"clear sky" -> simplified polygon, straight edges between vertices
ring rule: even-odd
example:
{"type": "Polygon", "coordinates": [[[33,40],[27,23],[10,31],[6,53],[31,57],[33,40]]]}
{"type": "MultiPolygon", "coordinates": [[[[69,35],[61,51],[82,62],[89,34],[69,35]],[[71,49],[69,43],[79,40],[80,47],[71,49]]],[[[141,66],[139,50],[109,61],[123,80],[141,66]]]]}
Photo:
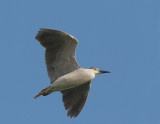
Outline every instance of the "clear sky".
{"type": "Polygon", "coordinates": [[[160,6],[160,0],[2,0],[0,3],[0,64],[0,111],[0,124],[76,124],[160,124],[160,6]],[[45,97],[40,97],[36,100],[33,98],[37,93],[50,84],[44,60],[44,48],[35,40],[35,36],[40,28],[48,28],[62,30],[76,37],[79,41],[76,53],[77,60],[80,66],[86,68],[94,66],[101,69],[111,71],[111,74],[98,75],[92,82],[90,93],[84,108],[77,118],[68,118],[62,102],[61,93],[57,92],[45,97]]]}

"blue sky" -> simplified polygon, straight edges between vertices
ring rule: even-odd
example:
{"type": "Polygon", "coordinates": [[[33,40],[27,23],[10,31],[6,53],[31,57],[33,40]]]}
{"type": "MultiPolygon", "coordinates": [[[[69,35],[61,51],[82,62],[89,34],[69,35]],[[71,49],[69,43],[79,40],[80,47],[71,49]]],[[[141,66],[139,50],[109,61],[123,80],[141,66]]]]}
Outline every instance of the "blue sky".
{"type": "Polygon", "coordinates": [[[160,0],[78,0],[80,1],[72,0],[6,0],[0,2],[0,16],[1,14],[0,29],[1,38],[0,53],[1,58],[0,65],[1,84],[0,91],[0,124],[42,124],[46,123],[53,124],[57,123],[74,124],[131,124],[160,124],[160,37],[160,0]],[[77,60],[81,67],[87,68],[93,66],[104,70],[108,70],[112,72],[111,74],[98,75],[92,82],[92,84],[88,99],[84,108],[77,118],[68,118],[62,102],[61,94],[57,92],[45,97],[40,97],[36,100],[32,98],[41,90],[50,84],[46,69],[44,58],[44,48],[35,40],[35,36],[40,28],[50,28],[64,31],[76,37],[79,41],[76,54],[77,60]]]}

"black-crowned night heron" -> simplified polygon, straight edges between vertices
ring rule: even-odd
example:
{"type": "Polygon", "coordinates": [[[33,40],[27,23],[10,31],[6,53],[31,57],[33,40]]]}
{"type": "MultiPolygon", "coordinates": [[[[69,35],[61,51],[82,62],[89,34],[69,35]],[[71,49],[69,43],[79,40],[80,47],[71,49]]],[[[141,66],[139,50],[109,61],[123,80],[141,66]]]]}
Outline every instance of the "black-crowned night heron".
{"type": "Polygon", "coordinates": [[[47,69],[51,84],[50,86],[42,90],[39,94],[35,96],[35,98],[39,97],[41,95],[45,96],[51,93],[56,91],[60,91],[63,95],[63,100],[65,108],[68,112],[67,115],[71,117],[75,117],[78,116],[82,109],[86,101],[90,89],[91,81],[95,76],[95,75],[103,73],[111,73],[108,71],[103,71],[96,68],[92,68],[86,69],[80,67],[77,62],[75,58],[75,53],[76,47],[79,41],[72,36],[64,32],[56,30],[42,28],[38,33],[36,37],[36,38],[40,43],[40,44],[46,48],[45,55],[45,59],[47,67],[47,69]]]}

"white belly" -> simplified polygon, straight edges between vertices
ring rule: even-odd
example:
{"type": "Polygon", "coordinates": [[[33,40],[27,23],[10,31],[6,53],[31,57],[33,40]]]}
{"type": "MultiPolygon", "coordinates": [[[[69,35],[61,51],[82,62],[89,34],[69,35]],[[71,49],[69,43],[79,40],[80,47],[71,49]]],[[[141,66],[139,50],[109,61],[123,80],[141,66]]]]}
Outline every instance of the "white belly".
{"type": "Polygon", "coordinates": [[[95,77],[95,74],[90,73],[87,71],[83,69],[78,69],[80,70],[77,70],[73,72],[70,73],[58,78],[52,85],[52,86],[55,92],[56,91],[60,91],[66,89],[72,88],[87,82],[91,80],[95,77]]]}

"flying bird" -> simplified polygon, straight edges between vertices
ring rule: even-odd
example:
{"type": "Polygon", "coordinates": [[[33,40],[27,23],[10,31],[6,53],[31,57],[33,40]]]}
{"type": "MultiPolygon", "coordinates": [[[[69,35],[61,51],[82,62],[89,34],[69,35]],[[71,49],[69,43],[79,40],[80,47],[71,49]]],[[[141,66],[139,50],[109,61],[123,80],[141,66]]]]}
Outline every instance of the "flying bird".
{"type": "Polygon", "coordinates": [[[50,81],[51,85],[44,89],[38,94],[33,98],[36,98],[42,95],[45,96],[51,93],[56,91],[60,91],[61,92],[63,96],[62,97],[64,104],[65,108],[68,112],[67,111],[67,116],[73,117],[77,117],[83,108],[89,93],[91,82],[91,81],[96,75],[104,73],[111,73],[108,71],[104,71],[100,70],[97,68],[91,68],[85,69],[80,67],[77,62],[75,57],[75,53],[78,42],[78,40],[72,36],[62,31],[50,29],[42,28],[38,33],[36,37],[36,38],[45,49],[45,60],[50,81]]]}

